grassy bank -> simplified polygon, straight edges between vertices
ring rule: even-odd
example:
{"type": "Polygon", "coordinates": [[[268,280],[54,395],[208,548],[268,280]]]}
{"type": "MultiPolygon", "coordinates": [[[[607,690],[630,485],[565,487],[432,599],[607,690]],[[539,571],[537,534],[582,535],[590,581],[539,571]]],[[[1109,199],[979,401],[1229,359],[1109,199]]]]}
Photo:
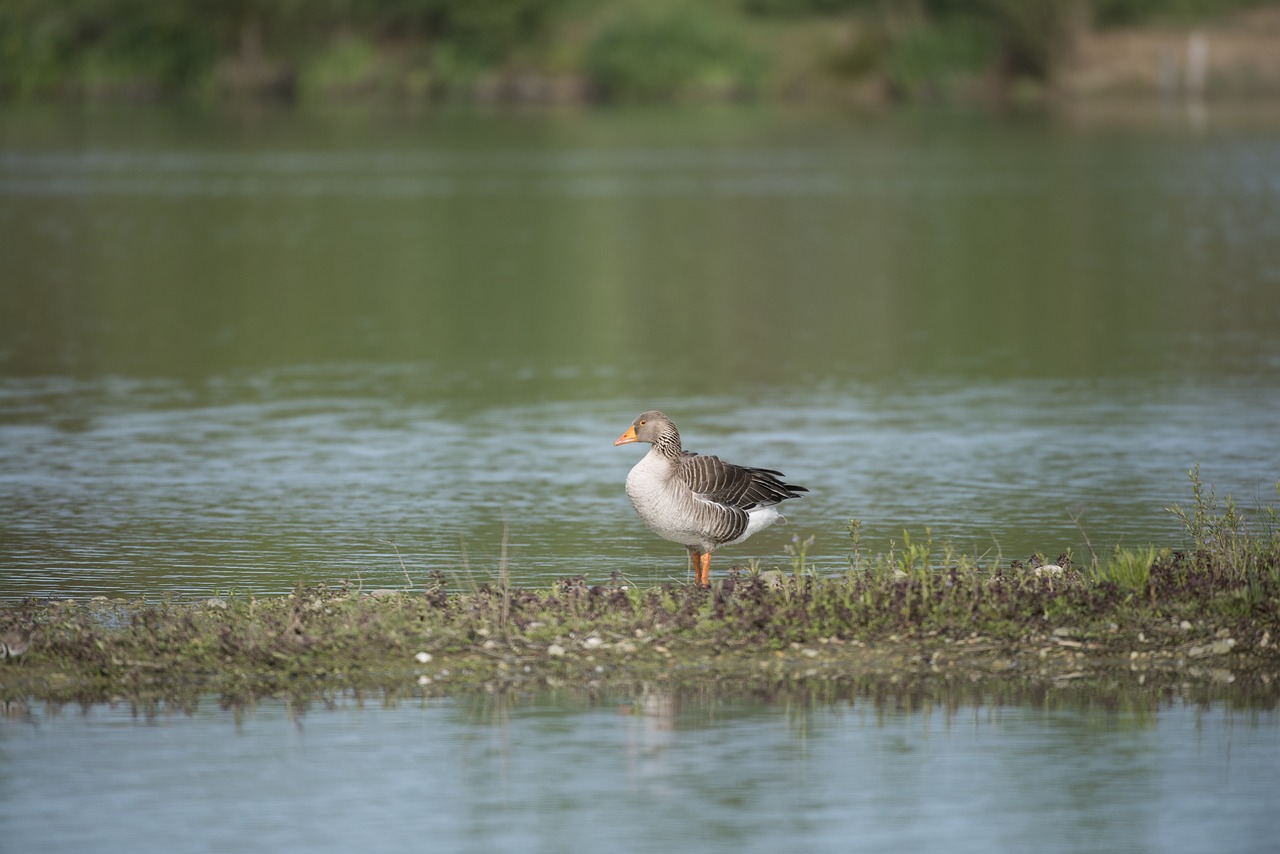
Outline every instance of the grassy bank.
{"type": "Polygon", "coordinates": [[[754,98],[881,102],[906,99],[1037,99],[1052,93],[1142,92],[1159,95],[1188,84],[1205,94],[1263,94],[1280,90],[1280,63],[1270,60],[1280,5],[1259,0],[1018,0],[884,2],[877,0],[519,0],[386,0],[298,4],[289,0],[255,0],[218,4],[181,0],[15,0],[0,6],[0,98],[236,98],[315,99],[365,97],[536,102],[711,100],[754,98]],[[1209,35],[1201,70],[1190,69],[1186,35],[1193,30],[1209,35]]]}
{"type": "Polygon", "coordinates": [[[0,627],[15,652],[0,671],[0,691],[5,701],[188,698],[211,692],[242,700],[265,695],[315,696],[338,690],[377,687],[400,694],[640,683],[667,686],[791,684],[850,686],[878,681],[997,680],[1031,687],[1085,681],[1179,686],[1194,680],[1237,684],[1268,693],[1280,685],[1280,532],[1272,507],[1252,526],[1229,498],[1222,502],[1193,475],[1194,506],[1172,509],[1186,525],[1189,549],[1122,549],[1078,567],[1068,557],[989,567],[918,541],[868,559],[858,553],[855,534],[849,571],[834,577],[808,575],[797,552],[792,573],[735,571],[709,589],[678,585],[638,588],[620,577],[598,586],[570,577],[545,590],[514,589],[500,581],[457,593],[440,574],[424,589],[369,591],[302,586],[286,597],[227,596],[199,602],[27,601],[3,606],[0,627]]]}

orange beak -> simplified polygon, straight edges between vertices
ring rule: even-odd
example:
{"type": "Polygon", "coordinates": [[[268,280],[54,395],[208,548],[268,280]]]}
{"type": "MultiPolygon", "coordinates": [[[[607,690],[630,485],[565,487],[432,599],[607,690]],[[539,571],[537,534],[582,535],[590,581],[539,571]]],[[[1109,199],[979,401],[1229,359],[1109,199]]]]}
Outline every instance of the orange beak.
{"type": "Polygon", "coordinates": [[[634,423],[622,436],[613,443],[616,446],[624,444],[637,442],[638,440],[636,433],[634,423]]]}

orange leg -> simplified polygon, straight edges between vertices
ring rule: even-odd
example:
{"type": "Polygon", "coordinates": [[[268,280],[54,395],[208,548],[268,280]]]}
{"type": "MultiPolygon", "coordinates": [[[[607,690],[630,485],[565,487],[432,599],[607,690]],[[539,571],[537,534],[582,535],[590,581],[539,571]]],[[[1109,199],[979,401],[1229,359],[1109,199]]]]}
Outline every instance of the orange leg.
{"type": "Polygon", "coordinates": [[[689,558],[694,564],[694,571],[698,578],[698,583],[707,588],[712,584],[712,553],[699,551],[691,545],[685,545],[689,552],[689,558]]]}
{"type": "Polygon", "coordinates": [[[711,552],[700,553],[699,568],[699,583],[704,587],[710,587],[710,572],[711,552]]]}

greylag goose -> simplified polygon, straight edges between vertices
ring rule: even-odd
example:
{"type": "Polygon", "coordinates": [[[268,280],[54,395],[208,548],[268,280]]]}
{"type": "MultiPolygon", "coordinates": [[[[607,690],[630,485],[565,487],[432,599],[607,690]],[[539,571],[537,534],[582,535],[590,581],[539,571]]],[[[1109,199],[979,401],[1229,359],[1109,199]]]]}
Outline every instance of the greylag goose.
{"type": "Polygon", "coordinates": [[[805,487],[783,482],[779,471],[733,465],[713,456],[702,456],[683,449],[676,425],[660,411],[653,410],[642,413],[613,445],[646,442],[653,447],[631,470],[626,480],[626,493],[637,514],[659,536],[687,547],[700,585],[709,586],[711,552],[721,546],[739,543],[782,518],[775,505],[808,491],[805,487]]]}

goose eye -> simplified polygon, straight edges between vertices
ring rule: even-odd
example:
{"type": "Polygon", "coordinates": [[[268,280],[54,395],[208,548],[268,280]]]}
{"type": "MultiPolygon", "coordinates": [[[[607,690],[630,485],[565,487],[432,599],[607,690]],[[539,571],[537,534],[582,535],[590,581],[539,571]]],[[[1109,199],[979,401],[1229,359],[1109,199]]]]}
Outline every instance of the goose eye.
{"type": "Polygon", "coordinates": [[[648,423],[647,422],[646,420],[640,420],[638,423],[639,426],[644,426],[648,423]]]}

